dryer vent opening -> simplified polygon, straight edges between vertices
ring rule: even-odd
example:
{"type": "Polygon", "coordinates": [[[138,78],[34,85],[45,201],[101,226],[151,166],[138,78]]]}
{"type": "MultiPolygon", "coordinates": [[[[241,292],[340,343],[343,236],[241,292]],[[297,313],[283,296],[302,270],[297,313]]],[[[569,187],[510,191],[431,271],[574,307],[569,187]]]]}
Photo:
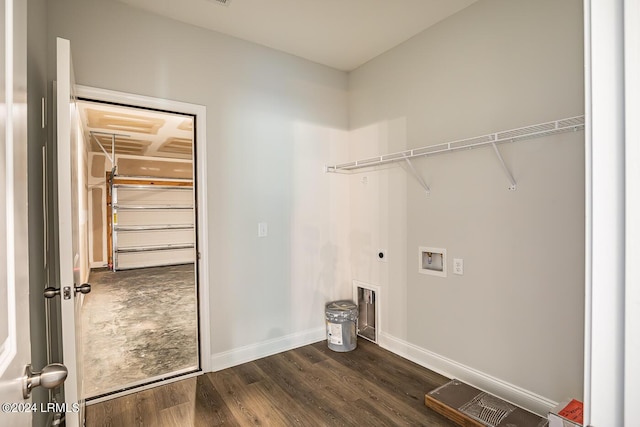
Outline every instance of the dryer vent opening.
{"type": "Polygon", "coordinates": [[[357,335],[375,343],[378,343],[379,325],[379,300],[380,292],[377,286],[370,285],[359,282],[354,282],[354,299],[358,305],[357,335]]]}

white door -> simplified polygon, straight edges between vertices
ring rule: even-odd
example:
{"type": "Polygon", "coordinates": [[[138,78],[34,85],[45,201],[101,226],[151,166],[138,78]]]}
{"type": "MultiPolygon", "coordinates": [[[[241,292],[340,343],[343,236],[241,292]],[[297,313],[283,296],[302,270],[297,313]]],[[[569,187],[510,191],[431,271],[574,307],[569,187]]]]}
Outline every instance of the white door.
{"type": "Polygon", "coordinates": [[[31,426],[32,415],[24,405],[30,401],[22,395],[22,379],[26,365],[30,363],[30,341],[28,283],[27,212],[27,147],[26,82],[26,2],[18,2],[14,5],[12,0],[0,0],[0,86],[0,103],[2,110],[0,114],[0,405],[0,426],[31,426]]]}
{"type": "Polygon", "coordinates": [[[80,252],[80,229],[86,221],[86,214],[82,215],[80,201],[83,197],[80,193],[83,189],[81,175],[78,171],[83,160],[81,139],[78,133],[78,115],[74,92],[74,81],[71,60],[70,41],[58,37],[56,46],[57,66],[56,107],[57,133],[57,180],[59,249],[60,293],[62,332],[63,362],[68,370],[68,376],[64,387],[66,408],[66,426],[71,427],[82,426],[84,417],[84,400],[82,396],[82,385],[80,313],[83,298],[83,294],[75,290],[82,282],[84,269],[82,263],[83,256],[80,252]]]}

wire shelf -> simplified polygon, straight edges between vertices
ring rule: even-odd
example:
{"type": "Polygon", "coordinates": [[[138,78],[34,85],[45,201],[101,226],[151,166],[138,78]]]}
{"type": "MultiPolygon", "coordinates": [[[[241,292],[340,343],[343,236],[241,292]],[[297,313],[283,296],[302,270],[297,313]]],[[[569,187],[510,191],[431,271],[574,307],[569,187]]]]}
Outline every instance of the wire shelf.
{"type": "Polygon", "coordinates": [[[568,132],[583,130],[585,126],[585,119],[583,115],[528,126],[450,142],[413,149],[339,164],[325,166],[325,171],[332,173],[348,173],[355,170],[389,164],[416,158],[468,149],[479,148],[484,146],[510,142],[514,142],[568,132]]]}

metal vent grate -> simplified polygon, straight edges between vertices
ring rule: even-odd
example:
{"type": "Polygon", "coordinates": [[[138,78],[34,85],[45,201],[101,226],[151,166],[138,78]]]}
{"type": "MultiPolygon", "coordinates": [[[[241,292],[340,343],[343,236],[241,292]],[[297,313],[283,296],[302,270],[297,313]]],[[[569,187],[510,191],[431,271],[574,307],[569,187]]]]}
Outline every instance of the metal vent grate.
{"type": "Polygon", "coordinates": [[[516,409],[516,407],[494,396],[485,393],[481,393],[473,399],[462,406],[459,410],[470,417],[479,421],[490,427],[495,427],[508,415],[516,409]]]}

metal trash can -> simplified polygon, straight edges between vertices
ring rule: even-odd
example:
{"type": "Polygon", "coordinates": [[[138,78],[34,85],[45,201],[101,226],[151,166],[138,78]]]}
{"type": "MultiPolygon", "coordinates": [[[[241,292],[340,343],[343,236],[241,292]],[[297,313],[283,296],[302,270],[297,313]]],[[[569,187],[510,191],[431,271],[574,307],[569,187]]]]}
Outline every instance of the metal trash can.
{"type": "Polygon", "coordinates": [[[354,350],[357,345],[357,337],[356,333],[357,329],[358,307],[353,301],[344,300],[326,303],[325,317],[326,315],[327,337],[327,341],[329,349],[339,352],[346,352],[354,350]]]}

